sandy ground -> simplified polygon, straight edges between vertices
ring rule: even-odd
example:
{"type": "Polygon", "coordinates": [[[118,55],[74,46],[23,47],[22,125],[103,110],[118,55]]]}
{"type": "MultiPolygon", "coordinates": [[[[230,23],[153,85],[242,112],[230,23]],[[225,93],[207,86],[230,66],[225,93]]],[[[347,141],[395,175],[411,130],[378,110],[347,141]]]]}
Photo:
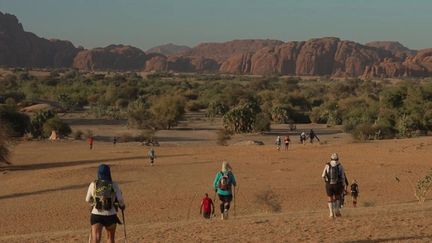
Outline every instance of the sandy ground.
{"type": "MultiPolygon", "coordinates": [[[[0,242],[87,242],[89,225],[89,211],[84,199],[89,183],[96,178],[96,167],[102,162],[111,164],[113,179],[119,182],[127,204],[126,217],[129,242],[174,242],[224,241],[224,237],[243,242],[299,242],[431,242],[432,238],[429,219],[432,215],[432,202],[427,200],[423,206],[416,202],[410,182],[427,173],[432,167],[430,163],[432,142],[432,137],[357,143],[352,142],[343,134],[321,135],[322,144],[297,144],[297,138],[288,151],[277,152],[272,142],[278,130],[273,133],[267,136],[257,135],[233,138],[235,140],[258,138],[267,142],[265,146],[215,146],[210,137],[215,135],[212,130],[200,131],[210,134],[205,140],[180,143],[168,140],[155,150],[158,156],[155,167],[150,167],[146,158],[148,148],[136,143],[121,143],[114,146],[108,142],[96,141],[94,150],[89,150],[85,141],[67,141],[53,142],[37,141],[20,143],[15,149],[12,159],[13,165],[0,170],[0,202],[2,206],[0,213],[0,242]],[[357,179],[360,187],[359,207],[354,209],[349,198],[343,212],[343,217],[336,220],[329,220],[323,183],[321,176],[324,165],[332,152],[338,152],[350,180],[357,179]],[[222,222],[218,217],[208,220],[201,219],[198,213],[201,196],[207,191],[213,198],[212,182],[223,160],[229,161],[232,165],[239,184],[235,208],[231,212],[230,220],[222,222]]],[[[123,242],[123,228],[119,226],[117,236],[118,242],[123,242]]]]}

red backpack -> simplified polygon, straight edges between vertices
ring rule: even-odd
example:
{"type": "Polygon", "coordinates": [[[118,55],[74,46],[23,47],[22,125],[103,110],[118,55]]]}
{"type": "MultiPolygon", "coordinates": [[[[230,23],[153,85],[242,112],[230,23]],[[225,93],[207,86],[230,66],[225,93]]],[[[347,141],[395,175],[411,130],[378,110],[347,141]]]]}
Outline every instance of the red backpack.
{"type": "Polygon", "coordinates": [[[210,213],[211,213],[211,206],[212,202],[211,198],[207,197],[203,199],[203,212],[210,213]]]}

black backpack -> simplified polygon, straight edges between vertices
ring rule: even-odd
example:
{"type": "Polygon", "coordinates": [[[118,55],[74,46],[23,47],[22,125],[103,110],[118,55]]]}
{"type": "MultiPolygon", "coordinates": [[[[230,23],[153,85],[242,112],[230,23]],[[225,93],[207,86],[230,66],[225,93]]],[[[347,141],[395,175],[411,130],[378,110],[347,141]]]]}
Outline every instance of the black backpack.
{"type": "Polygon", "coordinates": [[[339,164],[338,164],[335,166],[331,166],[330,163],[327,163],[327,164],[329,167],[327,173],[327,182],[330,184],[336,184],[340,182],[341,177],[339,168],[339,164]]]}
{"type": "Polygon", "coordinates": [[[114,204],[115,195],[115,191],[113,185],[111,181],[99,180],[97,180],[93,183],[95,183],[94,195],[95,204],[95,208],[99,210],[111,210],[114,204]]]}

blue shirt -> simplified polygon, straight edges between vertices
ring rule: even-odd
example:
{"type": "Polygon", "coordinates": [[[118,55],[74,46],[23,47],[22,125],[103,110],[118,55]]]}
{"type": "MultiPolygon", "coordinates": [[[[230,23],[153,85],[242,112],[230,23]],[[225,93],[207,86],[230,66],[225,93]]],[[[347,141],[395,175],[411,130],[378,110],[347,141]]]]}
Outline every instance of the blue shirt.
{"type": "MultiPolygon", "coordinates": [[[[217,193],[220,195],[224,196],[228,196],[232,194],[232,190],[223,190],[219,188],[218,189],[219,182],[223,174],[222,172],[218,172],[215,177],[215,179],[213,184],[215,191],[217,188],[217,193]]],[[[232,172],[228,172],[228,175],[229,181],[232,186],[236,186],[236,180],[234,175],[232,172]]]]}

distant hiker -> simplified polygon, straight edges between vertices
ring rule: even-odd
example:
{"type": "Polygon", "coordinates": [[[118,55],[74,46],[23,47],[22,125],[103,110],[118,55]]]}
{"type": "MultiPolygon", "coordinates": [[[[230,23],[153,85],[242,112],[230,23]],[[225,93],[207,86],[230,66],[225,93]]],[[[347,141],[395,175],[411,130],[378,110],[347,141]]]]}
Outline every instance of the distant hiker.
{"type": "Polygon", "coordinates": [[[113,139],[113,145],[115,146],[117,142],[117,137],[114,136],[113,139]]]}
{"type": "Polygon", "coordinates": [[[352,184],[351,185],[351,195],[352,199],[353,207],[356,207],[357,203],[357,198],[359,193],[359,189],[358,184],[356,180],[353,180],[352,184]]]}
{"type": "Polygon", "coordinates": [[[313,141],[316,137],[317,141],[320,141],[318,137],[313,130],[314,129],[310,129],[309,135],[310,141],[310,143],[313,143],[313,141]]]}
{"type": "Polygon", "coordinates": [[[277,136],[275,143],[277,145],[277,149],[279,152],[281,147],[282,141],[280,136],[279,136],[277,136]]]}
{"type": "Polygon", "coordinates": [[[209,219],[213,213],[214,214],[215,214],[214,205],[212,199],[208,197],[208,193],[205,193],[205,197],[202,200],[200,208],[200,214],[203,215],[204,218],[209,219]]]}
{"type": "Polygon", "coordinates": [[[348,179],[346,175],[346,173],[344,173],[344,179],[345,177],[344,181],[345,181],[344,185],[344,189],[341,195],[341,208],[344,207],[344,203],[345,197],[348,193],[348,189],[349,183],[348,179]]]}
{"type": "Polygon", "coordinates": [[[343,167],[340,163],[337,153],[332,153],[330,162],[326,163],[325,167],[323,171],[322,176],[324,178],[326,191],[328,198],[328,205],[330,213],[330,217],[335,217],[333,216],[339,217],[341,216],[340,209],[340,203],[341,195],[344,189],[345,175],[343,167]]]}
{"type": "Polygon", "coordinates": [[[284,138],[285,150],[288,150],[289,144],[291,140],[290,139],[289,135],[286,135],[284,138]]]}
{"type": "Polygon", "coordinates": [[[230,208],[230,203],[233,198],[233,192],[235,192],[236,180],[234,175],[231,170],[232,170],[231,166],[226,162],[222,162],[222,170],[216,174],[213,184],[215,191],[216,191],[221,202],[220,206],[221,216],[222,220],[228,219],[228,212],[230,208]],[[234,185],[234,190],[232,189],[234,185]]]}
{"type": "Polygon", "coordinates": [[[154,165],[154,161],[156,157],[156,156],[155,152],[153,148],[152,147],[148,153],[148,156],[150,161],[150,165],[152,166],[154,165]]]}
{"type": "Polygon", "coordinates": [[[93,148],[94,139],[93,136],[89,136],[87,140],[87,141],[89,145],[90,150],[94,149],[93,148]]]}
{"type": "Polygon", "coordinates": [[[300,135],[300,140],[301,144],[305,144],[306,142],[306,133],[304,132],[303,131],[300,135]]]}
{"type": "Polygon", "coordinates": [[[118,184],[112,180],[109,165],[101,164],[98,168],[97,180],[93,181],[89,186],[85,201],[91,204],[92,208],[90,220],[91,226],[91,242],[95,243],[99,243],[101,240],[102,228],[104,227],[107,232],[108,242],[115,242],[116,223],[121,223],[116,214],[116,207],[115,202],[117,203],[121,210],[125,210],[125,206],[121,191],[118,184]]]}

